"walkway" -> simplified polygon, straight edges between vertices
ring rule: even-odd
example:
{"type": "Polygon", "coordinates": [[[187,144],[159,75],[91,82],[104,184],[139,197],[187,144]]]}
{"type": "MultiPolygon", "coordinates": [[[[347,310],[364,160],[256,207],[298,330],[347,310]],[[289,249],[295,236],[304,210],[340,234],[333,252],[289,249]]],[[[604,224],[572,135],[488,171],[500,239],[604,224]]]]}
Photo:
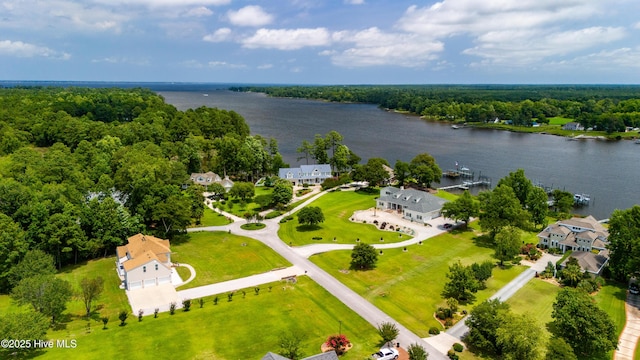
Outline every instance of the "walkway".
{"type": "Polygon", "coordinates": [[[614,360],[633,360],[638,341],[640,337],[640,295],[633,295],[628,292],[625,306],[626,312],[626,323],[619,339],[618,348],[614,354],[614,360]]]}

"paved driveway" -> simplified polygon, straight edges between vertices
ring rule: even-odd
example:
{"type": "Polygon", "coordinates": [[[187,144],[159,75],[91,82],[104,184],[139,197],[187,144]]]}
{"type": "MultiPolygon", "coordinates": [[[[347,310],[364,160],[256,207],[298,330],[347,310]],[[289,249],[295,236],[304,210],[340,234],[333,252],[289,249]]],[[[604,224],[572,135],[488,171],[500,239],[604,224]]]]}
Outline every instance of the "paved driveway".
{"type": "Polygon", "coordinates": [[[137,316],[139,310],[142,309],[145,315],[152,315],[157,307],[161,313],[169,310],[170,305],[173,301],[177,303],[178,307],[183,306],[179,301],[178,295],[174,285],[169,283],[151,287],[126,291],[129,302],[132,308],[132,312],[137,316]]]}
{"type": "Polygon", "coordinates": [[[640,295],[636,295],[628,294],[627,297],[625,306],[626,310],[626,322],[625,327],[622,332],[619,339],[618,348],[615,352],[614,357],[615,360],[634,360],[634,351],[637,345],[637,343],[640,337],[640,295]]]}

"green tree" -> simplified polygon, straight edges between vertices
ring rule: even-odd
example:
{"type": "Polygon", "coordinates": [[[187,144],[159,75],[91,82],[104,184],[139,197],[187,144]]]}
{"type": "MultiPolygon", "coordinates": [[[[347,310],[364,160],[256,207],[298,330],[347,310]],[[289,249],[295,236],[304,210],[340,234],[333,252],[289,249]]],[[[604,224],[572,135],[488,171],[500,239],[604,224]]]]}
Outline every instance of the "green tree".
{"type": "Polygon", "coordinates": [[[89,318],[91,314],[92,303],[99,298],[103,290],[104,286],[104,280],[100,277],[90,279],[85,277],[81,280],[80,284],[81,290],[80,294],[86,311],[87,318],[89,318]]]}
{"type": "Polygon", "coordinates": [[[516,197],[520,203],[523,209],[528,208],[528,199],[531,192],[533,188],[531,181],[527,178],[523,169],[519,169],[514,172],[510,172],[509,175],[499,181],[497,186],[504,185],[511,187],[516,197]]]}
{"type": "Polygon", "coordinates": [[[300,333],[293,332],[281,334],[279,338],[279,342],[282,355],[289,359],[293,360],[297,360],[303,358],[302,342],[303,338],[300,333]]]}
{"type": "Polygon", "coordinates": [[[543,327],[527,314],[522,315],[502,314],[501,323],[496,331],[496,344],[501,350],[504,360],[537,360],[543,358],[543,350],[547,341],[543,327]]]}
{"type": "Polygon", "coordinates": [[[226,194],[226,190],[221,184],[216,182],[208,186],[208,191],[214,194],[219,196],[223,196],[226,194]]]}
{"type": "Polygon", "coordinates": [[[573,257],[569,257],[569,258],[565,267],[560,273],[559,276],[562,280],[562,283],[569,286],[576,287],[580,281],[583,277],[583,273],[577,259],[573,257]]]}
{"type": "Polygon", "coordinates": [[[573,195],[569,192],[557,189],[552,191],[552,197],[555,209],[561,213],[568,213],[571,211],[574,201],[573,195]]]}
{"type": "Polygon", "coordinates": [[[442,176],[442,172],[432,156],[427,153],[421,153],[412,159],[409,165],[411,175],[417,182],[419,184],[425,187],[430,187],[431,183],[434,182],[439,183],[442,176]]]}
{"type": "Polygon", "coordinates": [[[492,261],[487,260],[481,263],[474,263],[470,266],[475,278],[480,282],[482,288],[484,288],[484,284],[492,275],[492,271],[495,265],[492,261]]]}
{"type": "Polygon", "coordinates": [[[356,168],[352,175],[352,178],[357,181],[365,181],[369,182],[370,186],[376,186],[381,184],[389,180],[389,173],[384,169],[383,165],[389,166],[387,160],[380,158],[370,158],[366,164],[358,166],[356,168]]]}
{"type": "Polygon", "coordinates": [[[399,334],[399,330],[397,326],[393,323],[389,322],[384,322],[379,325],[377,329],[379,334],[382,339],[382,342],[387,345],[397,338],[399,334]]]}
{"type": "Polygon", "coordinates": [[[503,314],[507,314],[510,308],[508,304],[501,302],[497,299],[485,301],[478,305],[471,311],[469,316],[466,321],[466,324],[469,328],[469,332],[464,341],[479,350],[495,354],[499,352],[499,347],[497,341],[497,331],[502,323],[503,314]]]}
{"type": "Polygon", "coordinates": [[[563,339],[559,337],[553,337],[548,341],[547,351],[546,355],[545,360],[578,360],[573,350],[569,344],[563,339]]]}
{"type": "Polygon", "coordinates": [[[34,249],[27,252],[19,263],[11,269],[10,279],[11,279],[10,283],[12,287],[18,284],[21,280],[39,275],[51,275],[55,274],[56,270],[53,257],[43,251],[38,249],[34,249]]]}
{"type": "Polygon", "coordinates": [[[255,195],[255,188],[253,183],[247,182],[236,182],[230,190],[229,195],[233,197],[239,198],[244,201],[253,198],[255,195]]]}
{"type": "Polygon", "coordinates": [[[410,167],[409,163],[404,162],[400,160],[397,160],[395,164],[394,170],[394,174],[399,186],[404,186],[406,181],[410,176],[411,172],[410,171],[410,167]]]}
{"type": "Polygon", "coordinates": [[[497,233],[495,237],[495,256],[500,262],[501,267],[505,261],[511,261],[515,256],[519,254],[522,243],[522,237],[521,232],[519,229],[512,226],[506,226],[497,233]]]}
{"type": "Polygon", "coordinates": [[[479,224],[484,231],[489,231],[492,239],[503,227],[510,225],[521,227],[525,225],[528,219],[528,214],[522,208],[512,189],[508,186],[504,185],[500,185],[492,191],[486,191],[479,194],[480,208],[479,224]]]}
{"type": "Polygon", "coordinates": [[[310,226],[314,226],[320,223],[324,222],[324,216],[320,207],[308,206],[300,210],[297,215],[299,223],[310,226]]]}
{"type": "Polygon", "coordinates": [[[448,202],[443,205],[441,212],[444,217],[457,221],[463,221],[467,228],[468,223],[472,217],[477,217],[479,212],[479,204],[475,201],[466,189],[457,199],[451,202],[448,202]]]}
{"type": "Polygon", "coordinates": [[[407,349],[407,351],[409,358],[409,360],[427,360],[428,358],[428,354],[424,348],[424,347],[416,343],[412,343],[407,349]]]}
{"type": "Polygon", "coordinates": [[[66,304],[71,299],[73,292],[70,284],[66,281],[50,275],[38,275],[36,276],[23,279],[13,288],[11,296],[18,304],[22,305],[26,304],[30,305],[37,311],[51,318],[53,323],[66,309],[66,304]]]}
{"type": "Polygon", "coordinates": [[[316,163],[321,164],[325,164],[329,163],[329,158],[327,153],[328,145],[325,139],[320,135],[316,134],[314,139],[312,156],[316,163]]]}
{"type": "Polygon", "coordinates": [[[473,294],[478,291],[480,285],[478,281],[475,277],[471,267],[463,266],[460,261],[458,261],[450,266],[449,267],[449,271],[446,276],[450,280],[445,284],[443,294],[445,298],[451,297],[458,300],[471,301],[475,298],[473,294]]]}
{"type": "Polygon", "coordinates": [[[282,179],[278,179],[273,187],[272,198],[272,203],[276,205],[276,206],[280,205],[284,206],[290,202],[293,196],[293,189],[291,183],[282,179]]]}
{"type": "MultiPolygon", "coordinates": [[[[19,312],[17,313],[8,313],[0,318],[0,338],[5,339],[17,339],[46,340],[46,334],[50,324],[46,317],[40,313],[36,312],[19,312]]],[[[7,359],[14,357],[16,352],[21,353],[34,351],[34,348],[21,349],[19,348],[6,348],[2,347],[0,350],[0,357],[7,359]]]]}
{"type": "Polygon", "coordinates": [[[314,149],[312,144],[306,140],[303,140],[301,145],[296,151],[302,156],[297,157],[297,161],[304,159],[306,160],[306,165],[310,164],[309,163],[309,158],[312,158],[314,149]]]}
{"type": "Polygon", "coordinates": [[[17,265],[21,258],[24,256],[28,249],[28,244],[25,238],[25,234],[18,224],[13,221],[10,217],[2,213],[0,213],[0,244],[0,291],[4,292],[8,291],[9,287],[12,268],[17,265]]]}
{"type": "Polygon", "coordinates": [[[606,312],[599,308],[589,294],[580,289],[568,288],[563,288],[556,297],[552,313],[554,331],[556,336],[561,337],[574,349],[576,355],[583,356],[587,355],[592,357],[603,356],[608,352],[616,348],[618,340],[616,328],[611,318],[606,312]]]}
{"type": "Polygon", "coordinates": [[[548,197],[545,191],[541,187],[534,186],[529,193],[527,200],[527,209],[531,216],[532,222],[536,225],[541,225],[546,226],[546,219],[548,212],[548,197]]]}
{"type": "MultiPolygon", "coordinates": [[[[121,321],[120,326],[125,326],[126,322],[127,317],[128,319],[129,313],[125,310],[120,311],[118,318],[121,321]]],[[[174,306],[175,302],[170,305],[174,306]]],[[[175,311],[175,306],[174,309],[175,311]]]]}
{"type": "Polygon", "coordinates": [[[636,205],[631,208],[624,210],[614,210],[611,216],[609,224],[609,235],[608,239],[609,243],[608,248],[610,252],[610,256],[609,267],[613,276],[618,280],[625,281],[631,277],[638,274],[640,267],[640,206],[636,205]]]}
{"type": "Polygon", "coordinates": [[[340,150],[339,149],[342,144],[343,138],[341,134],[334,130],[333,130],[326,134],[324,141],[326,149],[331,149],[331,157],[329,158],[329,162],[332,167],[332,171],[335,173],[338,169],[339,162],[341,166],[345,166],[348,154],[348,148],[344,152],[344,149],[340,150]],[[341,157],[339,160],[336,156],[338,151],[341,157]]]}
{"type": "Polygon", "coordinates": [[[368,244],[362,243],[358,243],[353,249],[351,255],[351,259],[350,268],[356,270],[367,270],[375,268],[378,258],[377,252],[373,246],[368,244]]]}

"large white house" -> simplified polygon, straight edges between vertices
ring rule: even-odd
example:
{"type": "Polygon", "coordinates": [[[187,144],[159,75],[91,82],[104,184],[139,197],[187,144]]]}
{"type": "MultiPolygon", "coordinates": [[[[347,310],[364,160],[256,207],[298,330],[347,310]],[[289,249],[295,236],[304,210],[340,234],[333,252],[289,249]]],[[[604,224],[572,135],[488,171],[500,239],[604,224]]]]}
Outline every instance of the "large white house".
{"type": "Polygon", "coordinates": [[[320,184],[325,180],[332,177],[331,168],[329,164],[317,164],[313,165],[302,165],[298,168],[279,168],[279,178],[289,181],[294,185],[313,184],[320,184]]]}
{"type": "Polygon", "coordinates": [[[190,176],[190,180],[196,184],[206,186],[211,185],[214,183],[219,183],[224,187],[226,192],[227,192],[233,187],[234,183],[230,180],[228,176],[222,178],[217,174],[210,171],[206,173],[192,173],[190,176]]]}
{"type": "Polygon", "coordinates": [[[553,224],[548,226],[536,236],[539,238],[539,244],[544,248],[559,248],[563,253],[568,250],[590,252],[594,250],[600,251],[605,250],[609,233],[592,215],[585,218],[576,217],[566,220],[561,220],[553,224]]]}
{"type": "Polygon", "coordinates": [[[124,287],[128,290],[151,287],[163,284],[171,283],[171,274],[172,270],[171,253],[169,241],[157,238],[149,235],[138,234],[128,238],[128,244],[117,247],[117,259],[116,264],[118,273],[123,283],[124,287]]]}
{"type": "Polygon", "coordinates": [[[385,187],[380,190],[380,195],[376,202],[377,209],[395,211],[402,215],[406,219],[413,221],[424,223],[429,220],[440,216],[442,207],[447,200],[432,195],[427,192],[411,189],[404,189],[392,187],[385,187]]]}

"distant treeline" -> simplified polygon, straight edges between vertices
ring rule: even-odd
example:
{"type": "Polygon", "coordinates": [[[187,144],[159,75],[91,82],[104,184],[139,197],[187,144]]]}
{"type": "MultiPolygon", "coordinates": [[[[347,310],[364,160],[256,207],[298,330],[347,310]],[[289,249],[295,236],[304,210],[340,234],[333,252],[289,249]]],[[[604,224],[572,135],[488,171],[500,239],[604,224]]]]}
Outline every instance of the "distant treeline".
{"type": "Polygon", "coordinates": [[[622,85],[591,85],[557,85],[480,85],[366,86],[281,86],[259,87],[235,87],[230,90],[262,92],[274,97],[290,97],[325,100],[335,102],[353,102],[375,104],[383,108],[409,112],[437,120],[476,122],[488,122],[496,119],[509,120],[515,125],[530,126],[535,120],[539,123],[548,123],[548,118],[560,116],[573,119],[584,126],[608,132],[624,131],[625,127],[640,127],[640,86],[622,85]]]}

